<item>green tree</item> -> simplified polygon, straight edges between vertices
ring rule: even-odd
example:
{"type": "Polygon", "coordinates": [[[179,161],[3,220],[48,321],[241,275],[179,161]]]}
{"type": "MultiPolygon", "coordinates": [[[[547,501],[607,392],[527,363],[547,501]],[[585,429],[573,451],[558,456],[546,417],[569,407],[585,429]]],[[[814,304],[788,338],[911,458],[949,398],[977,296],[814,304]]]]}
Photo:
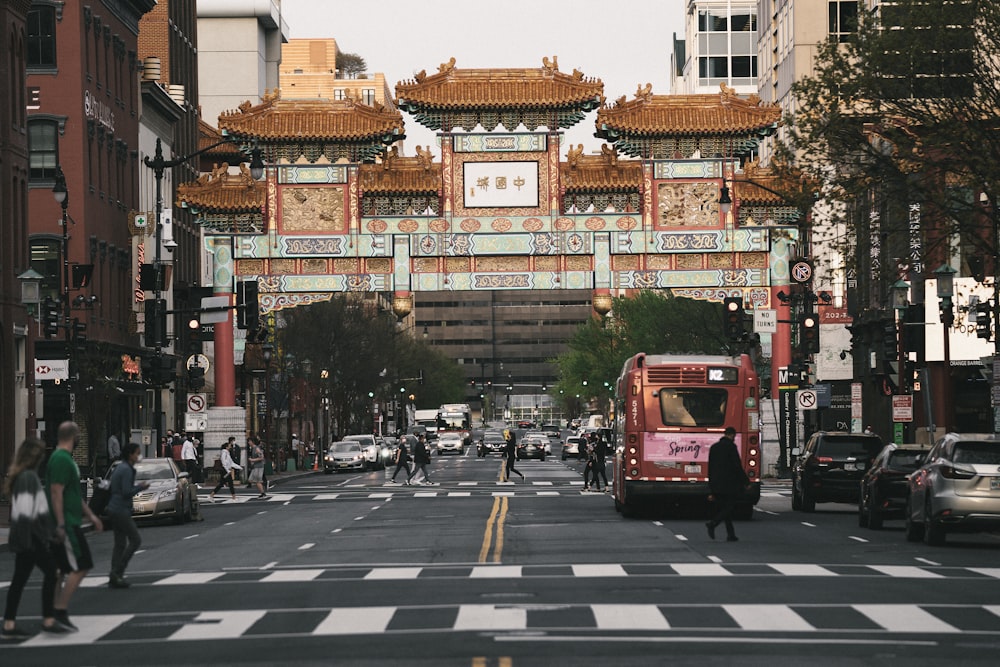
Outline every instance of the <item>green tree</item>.
{"type": "Polygon", "coordinates": [[[437,405],[447,402],[458,402],[465,396],[461,369],[452,361],[426,343],[399,329],[392,314],[377,307],[374,302],[354,295],[334,295],[331,300],[297,308],[284,313],[285,327],[279,330],[279,346],[281,355],[293,354],[298,361],[308,358],[311,363],[311,381],[324,384],[330,400],[332,417],[345,429],[366,430],[371,427],[373,398],[387,400],[415,394],[419,403],[437,405]],[[324,381],[320,379],[321,370],[328,370],[329,378],[324,381]],[[423,386],[416,383],[422,369],[425,380],[423,386]]]}
{"type": "Polygon", "coordinates": [[[353,79],[358,78],[358,75],[367,71],[367,64],[365,59],[358,54],[350,53],[338,55],[337,64],[339,69],[343,77],[353,79]]]}
{"type": "Polygon", "coordinates": [[[632,297],[619,297],[614,299],[611,313],[604,319],[591,319],[579,326],[568,343],[568,351],[553,360],[559,370],[559,380],[553,390],[561,399],[564,409],[571,413],[585,403],[610,397],[626,360],[639,352],[658,354],[732,354],[738,350],[725,339],[721,304],[673,296],[661,291],[643,291],[632,297]]]}
{"type": "Polygon", "coordinates": [[[984,215],[995,208],[1000,190],[1000,113],[1000,4],[992,0],[900,0],[882,5],[879,13],[860,12],[857,30],[843,42],[831,41],[819,44],[813,74],[794,85],[796,111],[786,119],[789,128],[775,165],[803,171],[821,185],[826,200],[847,205],[831,207],[832,222],[843,223],[814,230],[814,243],[833,244],[854,264],[856,239],[867,236],[868,213],[878,207],[887,244],[887,261],[908,255],[906,205],[920,204],[925,225],[924,251],[939,259],[947,245],[958,239],[967,257],[997,254],[984,215]],[[985,194],[985,207],[976,194],[985,194]]]}

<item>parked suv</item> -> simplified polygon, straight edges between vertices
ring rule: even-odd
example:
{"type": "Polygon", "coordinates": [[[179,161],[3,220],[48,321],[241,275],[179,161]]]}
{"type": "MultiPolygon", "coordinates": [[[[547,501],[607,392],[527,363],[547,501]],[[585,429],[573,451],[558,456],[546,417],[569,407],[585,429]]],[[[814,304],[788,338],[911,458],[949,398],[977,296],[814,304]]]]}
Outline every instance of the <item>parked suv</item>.
{"type": "Polygon", "coordinates": [[[946,532],[974,532],[1000,529],[1000,441],[991,434],[967,434],[949,433],[936,443],[927,456],[922,466],[910,475],[908,486],[909,494],[905,510],[906,538],[910,541],[922,540],[929,545],[944,544],[946,532]]]}
{"type": "Polygon", "coordinates": [[[884,447],[862,479],[858,504],[859,526],[877,530],[881,528],[885,519],[903,519],[908,490],[908,476],[920,467],[930,447],[926,444],[898,444],[890,443],[884,447]]]}
{"type": "Polygon", "coordinates": [[[864,474],[883,447],[881,440],[878,436],[871,434],[821,431],[813,434],[795,460],[792,473],[792,509],[813,512],[817,502],[840,502],[856,504],[859,498],[860,482],[864,474]]]}

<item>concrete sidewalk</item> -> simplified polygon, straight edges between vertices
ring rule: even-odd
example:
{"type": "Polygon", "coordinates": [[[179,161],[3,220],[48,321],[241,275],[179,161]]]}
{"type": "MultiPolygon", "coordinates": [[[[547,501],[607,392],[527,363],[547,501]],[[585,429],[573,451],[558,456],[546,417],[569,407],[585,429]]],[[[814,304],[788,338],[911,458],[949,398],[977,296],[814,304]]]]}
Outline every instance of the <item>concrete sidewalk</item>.
{"type": "MultiPolygon", "coordinates": [[[[311,470],[301,470],[293,472],[287,472],[274,475],[268,478],[271,487],[277,486],[283,483],[312,474],[322,471],[322,467],[319,471],[311,470]]],[[[9,527],[5,525],[0,525],[0,552],[6,552],[9,533],[9,527]]],[[[204,490],[209,485],[203,484],[200,490],[204,490]]],[[[90,530],[89,524],[84,530],[90,530]]],[[[242,484],[237,487],[242,489],[242,484]]]]}

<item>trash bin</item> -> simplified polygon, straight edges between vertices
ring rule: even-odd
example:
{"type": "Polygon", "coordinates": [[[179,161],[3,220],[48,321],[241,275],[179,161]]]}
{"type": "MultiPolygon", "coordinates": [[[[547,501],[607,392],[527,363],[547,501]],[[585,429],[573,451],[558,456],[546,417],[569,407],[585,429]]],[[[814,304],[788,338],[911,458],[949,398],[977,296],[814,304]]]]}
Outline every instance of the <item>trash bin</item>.
{"type": "Polygon", "coordinates": [[[296,472],[296,462],[294,458],[290,458],[286,460],[286,472],[296,472]]]}
{"type": "Polygon", "coordinates": [[[308,470],[314,468],[314,459],[315,455],[310,453],[305,455],[305,464],[304,469],[308,470]]]}

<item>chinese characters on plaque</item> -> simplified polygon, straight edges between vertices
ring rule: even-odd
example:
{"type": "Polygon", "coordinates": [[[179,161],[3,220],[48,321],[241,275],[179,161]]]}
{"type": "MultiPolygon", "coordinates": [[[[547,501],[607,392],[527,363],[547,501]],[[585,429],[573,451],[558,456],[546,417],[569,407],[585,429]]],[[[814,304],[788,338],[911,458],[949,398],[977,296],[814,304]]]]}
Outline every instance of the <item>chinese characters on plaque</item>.
{"type": "Polygon", "coordinates": [[[538,207],[538,163],[534,161],[523,162],[467,162],[463,163],[464,173],[464,208],[509,207],[538,207]]]}

